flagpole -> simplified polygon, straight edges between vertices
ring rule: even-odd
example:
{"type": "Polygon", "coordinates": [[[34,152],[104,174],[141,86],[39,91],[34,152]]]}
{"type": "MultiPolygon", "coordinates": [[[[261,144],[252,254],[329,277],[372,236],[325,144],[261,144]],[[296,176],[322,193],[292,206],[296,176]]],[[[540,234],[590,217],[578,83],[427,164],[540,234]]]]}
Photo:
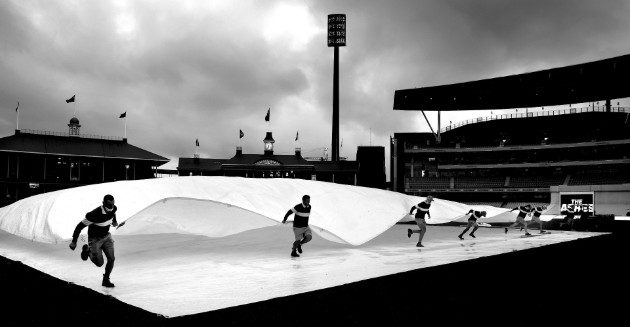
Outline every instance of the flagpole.
{"type": "Polygon", "coordinates": [[[195,147],[194,159],[195,158],[199,158],[199,153],[198,148],[199,150],[199,145],[198,138],[196,138],[195,147]]]}
{"type": "Polygon", "coordinates": [[[16,130],[19,130],[19,102],[18,100],[18,105],[16,109],[17,115],[16,126],[16,130]]]}
{"type": "Polygon", "coordinates": [[[126,140],[127,136],[127,116],[125,116],[124,123],[124,137],[126,140]]]}

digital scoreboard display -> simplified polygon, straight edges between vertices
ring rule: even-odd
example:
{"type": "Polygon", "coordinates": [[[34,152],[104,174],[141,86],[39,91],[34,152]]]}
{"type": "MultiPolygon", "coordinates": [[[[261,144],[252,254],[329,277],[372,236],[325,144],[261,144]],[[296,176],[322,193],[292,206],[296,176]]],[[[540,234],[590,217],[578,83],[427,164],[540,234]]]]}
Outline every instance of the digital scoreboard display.
{"type": "Polygon", "coordinates": [[[561,215],[565,215],[568,213],[567,209],[572,208],[574,211],[576,216],[578,217],[585,212],[593,216],[595,212],[594,207],[594,192],[560,192],[560,203],[561,207],[560,212],[561,215]]]}
{"type": "Polygon", "coordinates": [[[331,47],[342,46],[346,46],[346,14],[329,14],[328,17],[328,46],[331,47]]]}

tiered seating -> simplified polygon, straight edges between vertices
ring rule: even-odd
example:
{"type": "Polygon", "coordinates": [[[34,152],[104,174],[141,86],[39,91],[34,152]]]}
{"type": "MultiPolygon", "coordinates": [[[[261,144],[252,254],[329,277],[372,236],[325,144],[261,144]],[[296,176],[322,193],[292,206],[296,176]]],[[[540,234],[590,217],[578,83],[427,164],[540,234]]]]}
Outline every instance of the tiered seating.
{"type": "Polygon", "coordinates": [[[504,205],[504,208],[515,208],[521,206],[523,206],[529,204],[533,206],[533,207],[542,206],[549,206],[549,203],[543,202],[509,202],[504,205]]]}
{"type": "Polygon", "coordinates": [[[505,177],[455,177],[455,188],[464,188],[468,189],[477,188],[499,188],[504,187],[505,183],[505,177]]]}
{"type": "Polygon", "coordinates": [[[406,189],[445,189],[450,188],[450,177],[425,177],[423,178],[410,178],[406,179],[406,189]]]}
{"type": "Polygon", "coordinates": [[[511,177],[509,183],[508,187],[515,188],[547,188],[551,186],[560,185],[564,183],[565,176],[561,175],[556,176],[539,176],[523,177],[517,176],[511,177]]]}
{"type": "Polygon", "coordinates": [[[481,201],[482,202],[476,201],[478,202],[472,201],[466,201],[462,203],[464,203],[471,206],[471,207],[485,205],[483,206],[488,206],[501,207],[503,203],[504,202],[481,201]]]}
{"type": "Polygon", "coordinates": [[[569,181],[569,185],[596,185],[617,184],[630,183],[630,175],[612,174],[600,174],[592,173],[594,174],[582,175],[572,175],[569,181]]]}

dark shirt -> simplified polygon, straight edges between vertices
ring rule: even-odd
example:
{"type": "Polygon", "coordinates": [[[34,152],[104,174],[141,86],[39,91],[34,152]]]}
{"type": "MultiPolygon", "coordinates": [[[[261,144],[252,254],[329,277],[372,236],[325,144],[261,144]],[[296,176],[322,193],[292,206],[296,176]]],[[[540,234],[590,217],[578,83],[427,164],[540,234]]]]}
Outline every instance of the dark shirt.
{"type": "Polygon", "coordinates": [[[113,209],[114,210],[107,212],[101,205],[93,210],[87,213],[84,220],[83,220],[77,225],[73,234],[73,242],[76,242],[82,229],[86,226],[88,226],[88,238],[98,238],[106,236],[109,232],[110,225],[114,222],[116,222],[116,214],[117,208],[115,205],[113,209]]]}
{"type": "Polygon", "coordinates": [[[416,219],[424,219],[426,214],[430,211],[429,210],[431,204],[424,201],[420,203],[412,208],[412,211],[414,207],[415,208],[417,209],[415,216],[416,219]]]}
{"type": "Polygon", "coordinates": [[[308,222],[310,214],[311,208],[310,204],[309,206],[304,207],[302,203],[300,203],[293,207],[291,210],[295,215],[293,223],[293,227],[298,228],[308,227],[308,222]]]}
{"type": "Polygon", "coordinates": [[[527,207],[523,206],[519,206],[519,207],[512,209],[515,210],[519,210],[518,217],[519,218],[526,218],[524,217],[534,209],[527,209],[527,207]]]}
{"type": "Polygon", "coordinates": [[[534,207],[533,216],[536,217],[540,217],[543,211],[544,211],[542,207],[536,207],[535,209],[534,207]]]}
{"type": "Polygon", "coordinates": [[[471,209],[469,212],[469,214],[472,213],[468,220],[472,220],[476,221],[477,219],[481,218],[482,215],[480,211],[475,211],[471,209]]]}

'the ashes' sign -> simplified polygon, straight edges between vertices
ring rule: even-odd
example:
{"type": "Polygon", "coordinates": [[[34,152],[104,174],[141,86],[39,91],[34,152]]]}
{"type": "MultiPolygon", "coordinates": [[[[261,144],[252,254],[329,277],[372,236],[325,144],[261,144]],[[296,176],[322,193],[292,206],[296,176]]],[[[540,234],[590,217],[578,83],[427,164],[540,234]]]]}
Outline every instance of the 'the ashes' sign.
{"type": "Polygon", "coordinates": [[[328,17],[328,47],[342,46],[346,46],[346,14],[329,14],[328,17]]]}
{"type": "Polygon", "coordinates": [[[572,209],[577,216],[578,216],[585,212],[591,215],[595,214],[594,201],[594,192],[560,192],[560,206],[561,204],[560,213],[561,215],[565,215],[568,213],[568,209],[572,209]]]}

